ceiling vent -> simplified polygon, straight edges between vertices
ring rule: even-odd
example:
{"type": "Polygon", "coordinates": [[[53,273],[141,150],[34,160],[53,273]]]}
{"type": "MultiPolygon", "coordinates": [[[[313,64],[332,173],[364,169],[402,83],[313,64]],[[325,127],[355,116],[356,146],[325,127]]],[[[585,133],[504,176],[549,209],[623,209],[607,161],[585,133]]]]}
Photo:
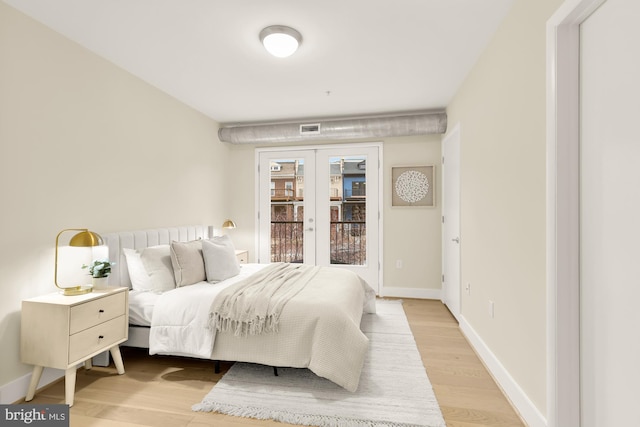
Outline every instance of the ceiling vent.
{"type": "Polygon", "coordinates": [[[314,123],[281,123],[231,126],[219,128],[218,134],[220,141],[238,144],[278,143],[329,140],[336,140],[406,136],[434,134],[442,134],[446,132],[447,126],[447,116],[445,112],[430,113],[347,119],[322,121],[314,123]]]}
{"type": "Polygon", "coordinates": [[[317,124],[301,124],[300,127],[300,135],[316,135],[320,134],[320,127],[321,127],[320,123],[315,123],[317,124]]]}

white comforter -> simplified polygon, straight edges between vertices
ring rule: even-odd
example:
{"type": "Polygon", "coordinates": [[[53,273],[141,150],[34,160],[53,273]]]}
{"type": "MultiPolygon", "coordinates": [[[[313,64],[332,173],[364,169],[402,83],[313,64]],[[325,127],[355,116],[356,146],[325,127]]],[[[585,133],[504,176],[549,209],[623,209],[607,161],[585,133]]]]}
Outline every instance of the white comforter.
{"type": "Polygon", "coordinates": [[[356,391],[369,340],[360,330],[360,321],[363,312],[375,312],[375,291],[354,273],[339,268],[322,268],[304,289],[289,301],[282,311],[278,333],[239,337],[231,333],[216,333],[208,327],[209,311],[212,301],[220,290],[244,278],[264,266],[256,264],[247,264],[242,267],[241,274],[232,279],[214,285],[204,282],[166,292],[159,297],[153,313],[149,347],[150,354],[168,354],[219,360],[240,361],[285,367],[308,368],[317,375],[328,379],[350,391],[356,391]]]}

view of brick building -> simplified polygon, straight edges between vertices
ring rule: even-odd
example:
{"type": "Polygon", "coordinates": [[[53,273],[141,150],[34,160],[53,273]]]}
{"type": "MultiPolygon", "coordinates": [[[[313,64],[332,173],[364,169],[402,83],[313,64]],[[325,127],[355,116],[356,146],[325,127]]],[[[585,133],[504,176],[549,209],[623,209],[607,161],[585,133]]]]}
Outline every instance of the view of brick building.
{"type": "MultiPolygon", "coordinates": [[[[361,265],[366,263],[366,159],[355,159],[333,158],[330,163],[329,196],[328,206],[331,212],[330,236],[331,264],[342,264],[361,265]]],[[[303,261],[304,179],[304,164],[297,160],[278,160],[270,163],[271,212],[271,262],[299,262],[303,261]]]]}

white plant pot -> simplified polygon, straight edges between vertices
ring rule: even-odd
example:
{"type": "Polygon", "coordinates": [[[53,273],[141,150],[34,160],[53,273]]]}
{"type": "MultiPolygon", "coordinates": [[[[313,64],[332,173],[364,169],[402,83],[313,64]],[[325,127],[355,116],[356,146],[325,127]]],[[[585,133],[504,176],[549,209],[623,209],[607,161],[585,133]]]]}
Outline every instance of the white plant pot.
{"type": "Polygon", "coordinates": [[[93,288],[98,290],[107,288],[108,286],[108,277],[104,277],[100,278],[92,278],[92,282],[93,288]]]}

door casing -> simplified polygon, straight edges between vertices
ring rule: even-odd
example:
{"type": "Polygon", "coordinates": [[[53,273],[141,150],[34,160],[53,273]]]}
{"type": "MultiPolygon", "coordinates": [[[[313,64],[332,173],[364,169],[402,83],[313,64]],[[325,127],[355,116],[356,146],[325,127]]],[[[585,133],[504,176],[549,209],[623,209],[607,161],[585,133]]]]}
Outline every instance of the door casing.
{"type": "Polygon", "coordinates": [[[546,245],[547,261],[547,427],[580,426],[580,263],[579,237],[580,189],[579,169],[580,163],[579,78],[580,26],[605,0],[566,0],[547,22],[547,94],[546,98],[547,124],[547,181],[546,185],[547,201],[546,225],[547,233],[546,245]]]}

